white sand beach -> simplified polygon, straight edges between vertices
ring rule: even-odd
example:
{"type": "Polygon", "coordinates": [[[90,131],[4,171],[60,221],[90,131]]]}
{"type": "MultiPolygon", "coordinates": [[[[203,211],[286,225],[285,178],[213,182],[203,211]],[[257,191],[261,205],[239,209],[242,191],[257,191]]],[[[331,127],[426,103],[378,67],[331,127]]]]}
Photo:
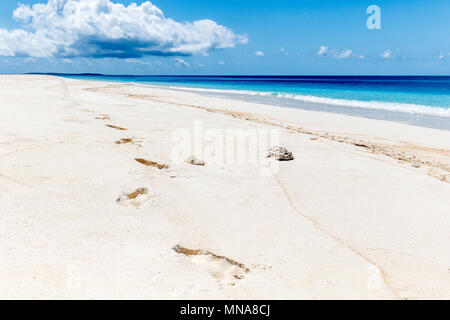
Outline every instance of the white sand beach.
{"type": "MultiPolygon", "coordinates": [[[[392,122],[234,101],[173,90],[125,84],[76,80],[40,75],[0,75],[0,276],[0,299],[407,299],[450,299],[450,132],[392,122]],[[240,163],[206,161],[206,166],[173,161],[173,152],[178,143],[171,138],[185,132],[194,134],[196,124],[201,124],[203,132],[224,132],[228,129],[240,129],[249,132],[277,132],[280,144],[294,154],[295,160],[275,162],[279,169],[264,175],[260,164],[247,161],[240,163]]],[[[262,159],[268,150],[258,150],[262,159]]]]}

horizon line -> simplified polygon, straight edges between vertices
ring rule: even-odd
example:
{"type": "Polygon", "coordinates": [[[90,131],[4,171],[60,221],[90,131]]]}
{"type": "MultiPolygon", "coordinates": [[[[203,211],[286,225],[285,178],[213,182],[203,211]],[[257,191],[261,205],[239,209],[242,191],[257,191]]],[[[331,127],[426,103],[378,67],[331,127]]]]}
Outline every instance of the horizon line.
{"type": "Polygon", "coordinates": [[[91,73],[69,73],[47,72],[28,72],[26,73],[0,73],[2,74],[35,75],[54,75],[56,76],[60,75],[67,76],[94,76],[117,77],[262,77],[329,77],[450,77],[450,75],[428,75],[424,74],[420,75],[388,75],[390,74],[382,75],[349,75],[317,74],[305,74],[291,75],[287,74],[283,75],[273,75],[269,74],[265,75],[240,74],[209,74],[197,75],[193,74],[185,75],[167,74],[169,75],[159,74],[113,74],[91,73]]]}

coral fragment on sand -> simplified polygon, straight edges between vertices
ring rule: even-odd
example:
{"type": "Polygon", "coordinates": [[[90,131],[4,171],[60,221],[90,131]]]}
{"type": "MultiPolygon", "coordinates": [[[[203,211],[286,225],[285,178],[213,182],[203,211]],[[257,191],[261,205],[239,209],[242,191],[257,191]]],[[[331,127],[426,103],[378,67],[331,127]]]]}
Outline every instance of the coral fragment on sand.
{"type": "Polygon", "coordinates": [[[266,157],[268,158],[272,158],[279,161],[289,161],[294,159],[292,152],[288,151],[286,148],[278,146],[275,146],[269,149],[266,157]]]}

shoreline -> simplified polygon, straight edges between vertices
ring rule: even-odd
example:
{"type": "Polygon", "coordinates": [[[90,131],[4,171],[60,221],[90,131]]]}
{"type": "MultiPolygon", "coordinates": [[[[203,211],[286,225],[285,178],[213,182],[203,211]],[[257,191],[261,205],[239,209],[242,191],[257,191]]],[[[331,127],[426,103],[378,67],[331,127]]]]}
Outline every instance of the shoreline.
{"type": "MultiPolygon", "coordinates": [[[[333,114],[338,114],[369,119],[387,121],[428,128],[450,131],[449,118],[433,115],[427,115],[423,114],[379,109],[373,109],[359,106],[353,107],[346,106],[343,101],[342,105],[334,105],[325,103],[315,102],[298,101],[284,98],[274,97],[261,97],[255,98],[251,95],[237,94],[226,94],[222,96],[218,94],[198,93],[201,95],[233,100],[251,102],[273,106],[285,107],[293,109],[332,113],[333,114]]],[[[180,88],[179,91],[187,91],[180,88]]]]}
{"type": "MultiPolygon", "coordinates": [[[[263,91],[250,91],[243,89],[229,89],[207,88],[191,86],[185,86],[175,83],[171,84],[167,83],[143,83],[132,81],[126,81],[107,79],[94,79],[94,81],[100,81],[110,83],[132,84],[137,86],[150,87],[179,91],[190,93],[195,93],[203,96],[235,100],[243,102],[252,102],[260,104],[304,110],[326,112],[346,115],[378,120],[382,120],[444,130],[450,130],[448,111],[450,110],[443,107],[411,104],[409,103],[397,103],[385,101],[369,101],[337,99],[318,96],[314,96],[302,95],[290,97],[288,93],[280,93],[276,95],[272,95],[273,92],[263,91]],[[429,113],[438,109],[442,112],[447,112],[447,116],[429,113]],[[396,110],[403,107],[414,110],[404,111],[396,110]],[[424,108],[430,111],[425,113],[424,108]]],[[[68,76],[69,79],[80,79],[68,76]]]]}
{"type": "MultiPolygon", "coordinates": [[[[49,76],[0,76],[0,83],[6,89],[0,96],[1,105],[6,106],[0,119],[2,140],[0,144],[0,206],[5,209],[0,218],[0,251],[5,258],[0,264],[0,272],[10,276],[0,278],[0,298],[141,299],[447,299],[450,288],[449,215],[450,131],[324,112],[293,109],[219,98],[158,88],[150,88],[121,83],[88,81],[49,76]],[[294,161],[280,162],[277,173],[263,176],[258,165],[247,162],[240,164],[207,162],[205,166],[173,162],[174,132],[192,132],[196,121],[201,122],[204,132],[221,131],[232,128],[267,132],[276,131],[281,145],[294,153],[294,161]]],[[[267,150],[258,150],[263,159],[267,150]]]]}

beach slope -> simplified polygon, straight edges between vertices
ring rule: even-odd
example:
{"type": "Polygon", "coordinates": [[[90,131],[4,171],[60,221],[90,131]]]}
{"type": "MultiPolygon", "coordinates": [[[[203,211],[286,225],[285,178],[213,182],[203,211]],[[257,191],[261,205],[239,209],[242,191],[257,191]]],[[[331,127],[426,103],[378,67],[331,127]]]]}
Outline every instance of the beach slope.
{"type": "MultiPolygon", "coordinates": [[[[0,81],[0,298],[9,299],[280,299],[450,299],[450,131],[431,129],[390,122],[334,114],[283,108],[202,96],[194,93],[124,84],[75,80],[39,75],[1,75],[0,81]],[[293,161],[232,161],[223,157],[205,159],[206,164],[174,160],[174,152],[183,137],[204,137],[203,148],[209,149],[212,136],[226,135],[228,130],[271,135],[294,155],[293,161]]],[[[265,159],[267,148],[257,149],[258,159],[265,159]]],[[[225,149],[235,141],[225,139],[225,149]]],[[[251,154],[251,142],[245,149],[251,154]]]]}

